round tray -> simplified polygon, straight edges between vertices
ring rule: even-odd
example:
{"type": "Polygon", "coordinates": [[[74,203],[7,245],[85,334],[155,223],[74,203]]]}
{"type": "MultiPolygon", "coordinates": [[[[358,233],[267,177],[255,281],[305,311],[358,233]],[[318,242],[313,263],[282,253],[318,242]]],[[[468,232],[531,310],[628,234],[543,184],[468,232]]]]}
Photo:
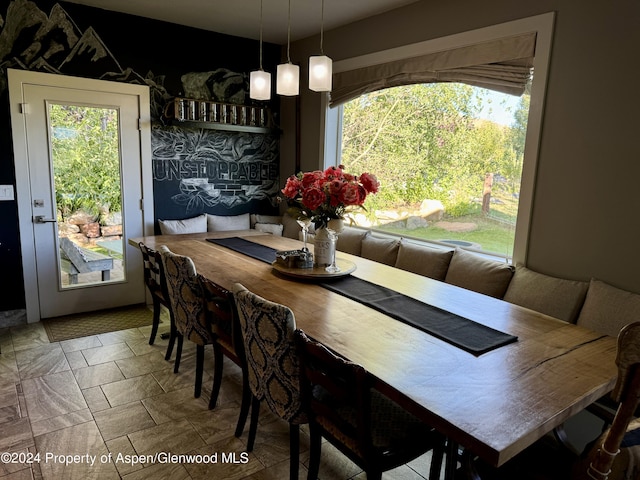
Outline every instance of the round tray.
{"type": "Polygon", "coordinates": [[[337,258],[336,263],[340,270],[339,272],[334,273],[330,273],[325,270],[325,267],[301,268],[290,268],[276,262],[272,263],[273,268],[277,271],[287,276],[304,279],[323,279],[334,278],[344,276],[349,274],[356,270],[356,266],[353,262],[339,258],[337,258]]]}

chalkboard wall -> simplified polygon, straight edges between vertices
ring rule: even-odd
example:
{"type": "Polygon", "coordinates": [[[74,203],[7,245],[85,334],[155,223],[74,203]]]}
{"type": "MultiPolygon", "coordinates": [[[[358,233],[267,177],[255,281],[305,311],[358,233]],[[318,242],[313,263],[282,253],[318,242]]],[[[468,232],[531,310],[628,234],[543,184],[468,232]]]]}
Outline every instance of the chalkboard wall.
{"type": "MultiPolygon", "coordinates": [[[[264,134],[183,128],[179,124],[162,121],[162,110],[173,97],[186,94],[183,77],[202,72],[231,72],[236,80],[230,89],[215,89],[215,75],[209,75],[207,84],[214,99],[237,102],[238,94],[250,104],[246,90],[246,78],[258,65],[258,42],[139,17],[111,12],[66,2],[13,0],[0,7],[0,101],[5,114],[0,124],[0,184],[16,185],[8,106],[7,69],[13,68],[148,85],[151,93],[154,200],[156,219],[184,218],[204,212],[220,215],[231,215],[248,211],[269,212],[275,210],[274,199],[279,183],[279,136],[275,133],[264,134]],[[219,98],[226,90],[233,98],[219,98]]],[[[25,308],[16,201],[0,201],[0,263],[5,273],[0,276],[0,311],[25,308]]],[[[264,69],[274,70],[280,58],[280,46],[264,44],[264,69]]],[[[274,99],[269,106],[277,124],[279,103],[274,99]]]]}

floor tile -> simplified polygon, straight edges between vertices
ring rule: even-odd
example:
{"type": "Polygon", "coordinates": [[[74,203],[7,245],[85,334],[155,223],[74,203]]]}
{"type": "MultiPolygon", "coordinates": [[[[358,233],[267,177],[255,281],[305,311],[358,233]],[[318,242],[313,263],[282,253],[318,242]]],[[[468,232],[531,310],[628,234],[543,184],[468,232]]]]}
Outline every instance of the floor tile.
{"type": "Polygon", "coordinates": [[[186,419],[169,422],[141,431],[130,434],[129,437],[133,446],[138,454],[145,455],[152,455],[162,452],[170,452],[173,454],[181,454],[189,452],[205,445],[204,442],[193,427],[186,419]]]}
{"type": "Polygon", "coordinates": [[[107,399],[112,407],[155,396],[163,393],[163,390],[151,375],[147,374],[142,376],[123,380],[107,384],[101,387],[107,399]]]}
{"type": "Polygon", "coordinates": [[[131,329],[106,333],[98,335],[98,338],[102,345],[110,345],[118,343],[125,343],[129,341],[137,341],[144,340],[144,336],[137,328],[131,329]]]}
{"type": "Polygon", "coordinates": [[[182,464],[156,464],[145,467],[123,477],[126,480],[189,480],[192,478],[182,464]]]}
{"type": "Polygon", "coordinates": [[[96,365],[134,356],[134,354],[126,344],[127,343],[116,343],[103,346],[81,350],[89,366],[90,365],[96,365]]]}
{"type": "MultiPolygon", "coordinates": [[[[186,463],[185,467],[191,476],[195,480],[216,478],[228,480],[238,480],[264,469],[264,465],[260,462],[256,456],[251,453],[246,452],[246,448],[244,444],[233,436],[213,445],[209,445],[198,449],[192,453],[203,455],[207,455],[217,460],[207,463],[203,462],[199,463],[186,463]]],[[[288,474],[287,476],[280,478],[288,478],[288,474]]]]}
{"type": "Polygon", "coordinates": [[[46,345],[50,343],[44,328],[42,322],[35,322],[37,323],[26,324],[10,328],[12,338],[13,348],[14,351],[28,350],[38,346],[46,345]]]}
{"type": "Polygon", "coordinates": [[[96,386],[110,383],[121,380],[125,378],[121,371],[118,367],[115,362],[109,362],[74,370],[73,372],[80,388],[85,389],[96,386]]]}
{"type": "Polygon", "coordinates": [[[107,461],[109,453],[94,422],[88,422],[83,424],[67,428],[39,436],[35,439],[37,450],[49,456],[48,461],[41,461],[40,465],[44,480],[57,480],[61,479],[70,480],[83,480],[88,479],[103,480],[120,479],[113,462],[107,461]],[[64,462],[67,455],[77,455],[80,457],[69,463],[64,462]]]}
{"type": "Polygon", "coordinates": [[[112,408],[104,394],[103,390],[99,387],[92,387],[81,391],[83,395],[88,406],[91,412],[96,412],[107,409],[112,408]]]}
{"type": "Polygon", "coordinates": [[[64,371],[71,369],[60,346],[61,345],[57,344],[48,344],[29,349],[25,349],[16,351],[16,362],[19,372],[20,378],[25,379],[32,378],[64,371]]]}
{"type": "Polygon", "coordinates": [[[93,420],[93,416],[88,408],[84,408],[84,409],[53,417],[38,421],[31,421],[31,424],[33,435],[36,436],[51,432],[72,426],[88,422],[93,420]]]}
{"type": "Polygon", "coordinates": [[[94,418],[102,436],[106,440],[111,440],[137,431],[156,426],[156,424],[141,403],[138,401],[94,413],[94,418]]]}
{"type": "Polygon", "coordinates": [[[30,423],[28,418],[19,418],[12,421],[6,422],[2,424],[2,434],[0,437],[0,451],[4,452],[9,451],[14,451],[26,448],[34,444],[30,423]]]}
{"type": "Polygon", "coordinates": [[[61,347],[65,353],[74,352],[90,348],[102,346],[102,344],[97,336],[91,336],[87,337],[83,337],[76,339],[67,340],[60,342],[61,347]]]}
{"type": "Polygon", "coordinates": [[[66,371],[32,379],[28,379],[23,381],[22,385],[29,415],[31,422],[37,422],[54,417],[71,413],[88,407],[71,371],[66,371]]]}
{"type": "Polygon", "coordinates": [[[137,454],[130,441],[127,435],[106,441],[106,445],[114,460],[115,465],[121,477],[142,469],[144,466],[137,462],[127,461],[127,458],[134,458],[137,454]]]}
{"type": "Polygon", "coordinates": [[[208,399],[202,397],[198,398],[194,398],[194,388],[191,386],[182,389],[148,398],[142,400],[143,404],[156,423],[160,424],[194,415],[202,415],[208,413],[208,399]]]}
{"type": "Polygon", "coordinates": [[[158,351],[147,353],[147,354],[135,356],[117,361],[115,362],[126,378],[143,375],[152,372],[165,370],[172,371],[172,364],[164,359],[164,355],[158,351]]]}
{"type": "Polygon", "coordinates": [[[88,366],[86,360],[81,351],[77,350],[79,351],[67,352],[66,351],[65,355],[69,364],[71,369],[73,370],[86,367],[88,366]]]}

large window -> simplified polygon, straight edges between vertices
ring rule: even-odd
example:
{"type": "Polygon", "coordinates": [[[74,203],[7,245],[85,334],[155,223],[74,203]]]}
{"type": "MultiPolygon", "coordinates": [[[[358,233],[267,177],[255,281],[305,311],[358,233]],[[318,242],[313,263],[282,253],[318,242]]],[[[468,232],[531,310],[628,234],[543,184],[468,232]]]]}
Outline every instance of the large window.
{"type": "Polygon", "coordinates": [[[365,212],[353,216],[356,224],[403,236],[484,251],[508,258],[512,258],[529,106],[529,93],[519,97],[459,83],[429,83],[388,88],[363,95],[342,105],[342,124],[341,161],[348,171],[375,173],[382,184],[379,194],[368,197],[365,212]]]}
{"type": "Polygon", "coordinates": [[[494,254],[516,263],[526,263],[548,68],[550,56],[554,14],[550,13],[343,60],[334,64],[334,88],[327,102],[323,158],[324,166],[343,164],[351,171],[367,170],[380,176],[382,191],[368,200],[367,213],[356,217],[358,223],[369,228],[450,246],[457,245],[494,254]]]}

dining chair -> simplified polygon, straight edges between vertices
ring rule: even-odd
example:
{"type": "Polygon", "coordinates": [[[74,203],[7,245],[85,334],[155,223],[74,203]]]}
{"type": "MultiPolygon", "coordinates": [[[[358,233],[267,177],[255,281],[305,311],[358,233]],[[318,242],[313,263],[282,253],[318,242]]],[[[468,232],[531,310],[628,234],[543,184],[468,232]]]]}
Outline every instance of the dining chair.
{"type": "Polygon", "coordinates": [[[251,415],[247,451],[253,451],[259,416],[260,404],[263,400],[272,412],[289,423],[290,447],[290,480],[297,480],[299,464],[299,425],[307,423],[307,417],[301,405],[298,359],[294,341],[295,321],[294,313],[288,307],[265,299],[248,290],[241,284],[234,284],[233,291],[245,349],[248,384],[251,392],[251,415]]]}
{"type": "Polygon", "coordinates": [[[163,306],[169,311],[170,321],[170,336],[165,359],[168,360],[171,356],[175,339],[175,328],[166,286],[166,280],[160,254],[155,250],[148,247],[141,242],[138,245],[143,257],[143,274],[144,282],[151,296],[153,304],[153,317],[152,328],[149,340],[150,345],[154,344],[159,326],[162,307],[163,306]]]}
{"type": "Polygon", "coordinates": [[[205,304],[205,313],[208,317],[213,337],[214,362],[215,360],[213,386],[209,406],[210,410],[215,407],[221,386],[224,366],[223,356],[227,357],[242,369],[242,395],[241,408],[236,431],[236,436],[241,436],[248,415],[251,398],[248,382],[245,355],[236,306],[232,293],[202,275],[198,274],[198,279],[202,287],[205,304]]]}
{"type": "MultiPolygon", "coordinates": [[[[532,479],[612,480],[640,480],[640,421],[633,416],[640,400],[640,321],[623,326],[618,335],[616,362],[618,374],[615,386],[611,393],[612,400],[618,405],[610,426],[597,439],[586,446],[582,454],[577,457],[569,457],[565,448],[560,457],[556,457],[556,462],[550,462],[548,456],[532,453],[544,451],[540,441],[511,460],[502,468],[485,470],[479,474],[478,465],[470,460],[471,455],[463,456],[463,463],[469,479],[509,479],[513,478],[532,479]]],[[[552,455],[558,454],[547,450],[552,455]]]]}
{"type": "Polygon", "coordinates": [[[182,354],[183,342],[185,338],[196,344],[196,366],[194,395],[197,399],[201,393],[202,381],[204,366],[204,346],[214,343],[213,333],[210,328],[205,310],[204,297],[194,264],[190,257],[176,254],[170,251],[168,247],[162,245],[159,250],[161,257],[166,279],[167,292],[176,329],[176,338],[177,342],[174,369],[174,373],[178,373],[182,354]]]}
{"type": "Polygon", "coordinates": [[[319,471],[322,441],[323,437],[365,471],[368,480],[381,479],[382,473],[407,463],[432,449],[432,457],[429,478],[439,479],[444,445],[444,438],[428,425],[415,417],[386,396],[376,388],[373,378],[363,367],[334,353],[322,344],[310,338],[301,330],[296,330],[295,334],[300,360],[302,400],[309,416],[310,452],[308,479],[317,479],[319,471]]]}

